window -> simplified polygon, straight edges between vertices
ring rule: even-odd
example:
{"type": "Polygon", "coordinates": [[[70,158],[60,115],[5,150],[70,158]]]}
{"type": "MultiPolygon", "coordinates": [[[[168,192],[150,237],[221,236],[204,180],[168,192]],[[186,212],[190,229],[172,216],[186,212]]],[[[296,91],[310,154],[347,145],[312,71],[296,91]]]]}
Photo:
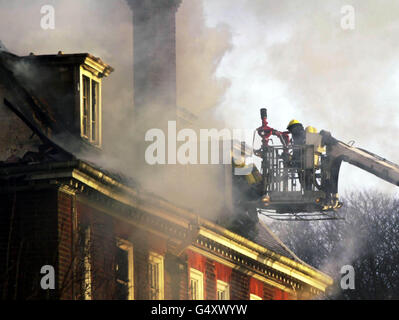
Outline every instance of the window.
{"type": "Polygon", "coordinates": [[[220,280],[217,280],[217,300],[228,300],[230,299],[229,284],[220,280]]]}
{"type": "Polygon", "coordinates": [[[134,289],[133,256],[133,247],[131,243],[125,240],[119,239],[117,241],[116,261],[115,265],[116,277],[116,298],[119,300],[134,300],[134,289]]]}
{"type": "Polygon", "coordinates": [[[204,298],[203,277],[203,273],[195,269],[191,268],[190,271],[190,296],[191,300],[203,300],[204,298]]]}
{"type": "Polygon", "coordinates": [[[83,110],[82,115],[82,134],[85,138],[89,138],[89,119],[90,109],[89,111],[90,105],[90,78],[87,78],[89,77],[83,75],[82,85],[83,91],[82,89],[83,93],[82,92],[83,97],[82,106],[83,110]]]}
{"type": "Polygon", "coordinates": [[[262,298],[254,294],[250,294],[250,300],[262,300],[262,298]]]}
{"type": "Polygon", "coordinates": [[[151,300],[164,300],[164,262],[162,256],[153,252],[150,252],[149,259],[149,292],[151,300]]]}
{"type": "Polygon", "coordinates": [[[101,91],[100,80],[95,78],[92,74],[84,70],[81,70],[81,136],[86,139],[91,143],[100,147],[101,143],[101,91]]]}

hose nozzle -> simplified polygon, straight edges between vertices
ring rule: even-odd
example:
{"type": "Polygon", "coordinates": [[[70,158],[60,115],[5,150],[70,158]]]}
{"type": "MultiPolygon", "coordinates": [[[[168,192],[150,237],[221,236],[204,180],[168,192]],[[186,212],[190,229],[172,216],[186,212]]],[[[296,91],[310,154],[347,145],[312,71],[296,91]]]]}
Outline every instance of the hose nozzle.
{"type": "Polygon", "coordinates": [[[261,116],[261,119],[267,118],[267,109],[265,108],[261,108],[260,112],[261,116]]]}

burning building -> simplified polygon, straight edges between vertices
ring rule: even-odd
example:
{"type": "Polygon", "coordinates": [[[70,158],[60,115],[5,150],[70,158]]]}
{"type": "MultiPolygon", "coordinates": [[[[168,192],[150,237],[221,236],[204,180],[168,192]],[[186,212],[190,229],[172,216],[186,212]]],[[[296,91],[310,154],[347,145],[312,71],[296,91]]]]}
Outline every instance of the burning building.
{"type": "MultiPolygon", "coordinates": [[[[2,298],[39,299],[194,299],[259,299],[308,299],[323,293],[332,282],[331,278],[301,261],[262,224],[248,218],[242,228],[207,218],[143,188],[133,179],[123,174],[116,168],[104,168],[92,160],[102,155],[102,84],[114,70],[99,58],[87,53],[79,54],[31,55],[22,57],[0,50],[0,115],[3,128],[0,139],[0,277],[2,298]],[[50,266],[54,271],[54,288],[43,286],[43,266],[50,266]]],[[[145,1],[131,0],[134,30],[134,97],[135,123],[140,137],[148,127],[162,127],[158,117],[146,117],[154,112],[169,120],[182,118],[176,103],[175,15],[180,1],[145,1]]],[[[227,203],[232,201],[234,189],[231,166],[225,165],[221,171],[227,203]]]]}

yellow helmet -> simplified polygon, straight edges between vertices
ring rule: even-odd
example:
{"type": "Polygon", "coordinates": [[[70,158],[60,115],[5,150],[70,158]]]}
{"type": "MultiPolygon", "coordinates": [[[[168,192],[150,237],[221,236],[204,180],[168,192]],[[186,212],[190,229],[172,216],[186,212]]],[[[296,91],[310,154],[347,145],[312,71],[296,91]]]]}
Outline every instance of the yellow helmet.
{"type": "Polygon", "coordinates": [[[305,131],[309,133],[317,133],[317,129],[311,126],[307,126],[309,127],[306,127],[305,131]]]}
{"type": "Polygon", "coordinates": [[[287,128],[288,130],[292,125],[296,124],[300,124],[300,122],[299,121],[294,119],[295,120],[291,120],[288,125],[287,128]]]}

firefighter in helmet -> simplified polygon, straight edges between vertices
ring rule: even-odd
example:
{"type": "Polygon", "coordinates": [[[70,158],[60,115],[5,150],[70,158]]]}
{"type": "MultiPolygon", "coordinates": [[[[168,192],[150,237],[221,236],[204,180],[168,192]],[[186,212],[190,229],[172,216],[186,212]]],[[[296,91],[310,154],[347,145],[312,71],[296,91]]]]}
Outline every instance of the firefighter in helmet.
{"type": "Polygon", "coordinates": [[[292,163],[291,161],[293,167],[297,168],[298,174],[301,184],[305,190],[312,190],[312,181],[311,170],[304,170],[302,161],[303,155],[303,149],[299,147],[306,144],[306,132],[304,126],[297,120],[291,120],[287,126],[287,130],[291,133],[293,141],[293,145],[294,145],[292,157],[292,163]]]}
{"type": "Polygon", "coordinates": [[[292,135],[294,145],[303,145],[305,144],[306,136],[305,130],[302,124],[297,120],[291,120],[288,125],[287,128],[287,129],[292,135]]]}

